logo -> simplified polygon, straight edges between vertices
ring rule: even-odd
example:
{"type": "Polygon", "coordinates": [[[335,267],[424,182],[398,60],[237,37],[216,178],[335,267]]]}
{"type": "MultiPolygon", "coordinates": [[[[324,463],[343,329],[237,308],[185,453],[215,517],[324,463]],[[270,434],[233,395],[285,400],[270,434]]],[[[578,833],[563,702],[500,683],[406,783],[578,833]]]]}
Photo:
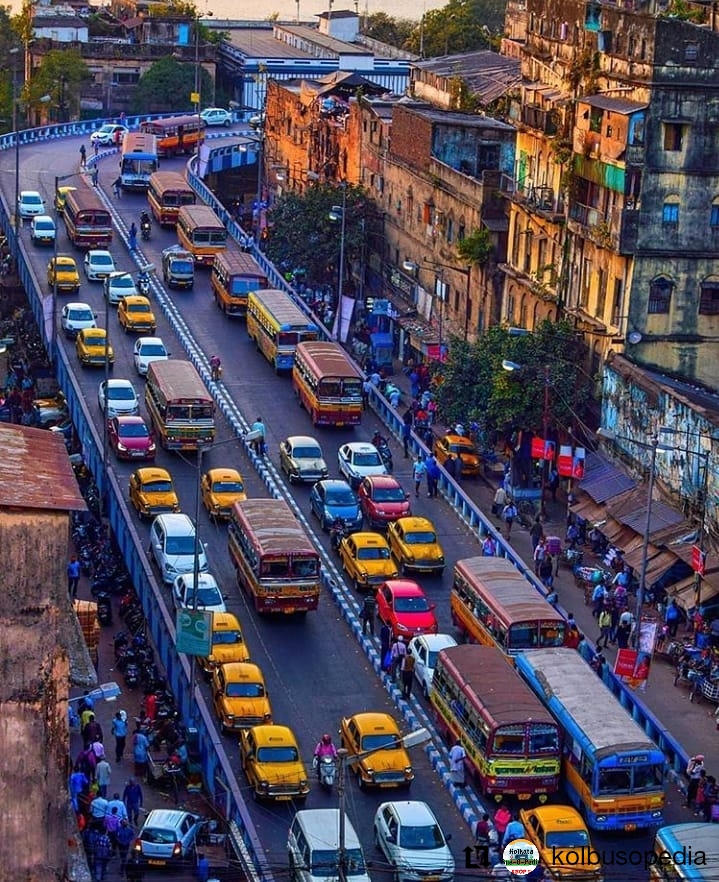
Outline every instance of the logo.
{"type": "Polygon", "coordinates": [[[502,857],[507,870],[512,874],[518,876],[527,876],[539,865],[539,854],[538,850],[534,844],[528,840],[521,838],[512,841],[504,848],[502,857]]]}

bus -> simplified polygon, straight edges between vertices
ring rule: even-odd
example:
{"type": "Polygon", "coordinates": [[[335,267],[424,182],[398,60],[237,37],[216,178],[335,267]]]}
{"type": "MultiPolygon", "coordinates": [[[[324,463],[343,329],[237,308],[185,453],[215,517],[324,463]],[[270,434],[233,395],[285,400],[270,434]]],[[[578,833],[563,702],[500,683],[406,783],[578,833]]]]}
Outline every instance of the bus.
{"type": "Polygon", "coordinates": [[[320,594],[320,559],[314,545],[286,502],[281,499],[256,498],[233,503],[228,532],[228,550],[237,574],[238,585],[246,591],[259,613],[303,614],[317,608],[320,594]]]}
{"type": "Polygon", "coordinates": [[[485,794],[498,800],[511,795],[523,801],[537,795],[542,801],[559,789],[561,765],[561,735],[557,723],[513,668],[507,664],[502,652],[494,647],[466,644],[440,650],[429,697],[442,734],[461,740],[471,769],[485,794]]]}
{"type": "Polygon", "coordinates": [[[167,450],[196,450],[201,446],[212,443],[215,437],[214,402],[197,371],[189,361],[169,360],[151,362],[148,369],[145,393],[145,404],[160,445],[167,450]]]}
{"type": "Polygon", "coordinates": [[[196,195],[181,173],[174,171],[157,171],[150,176],[147,194],[148,202],[152,213],[157,222],[162,226],[175,226],[180,208],[185,205],[194,205],[196,201],[196,195]]]}
{"type": "Polygon", "coordinates": [[[292,374],[293,387],[301,405],[306,408],[314,425],[352,426],[360,424],[362,411],[362,375],[354,366],[339,344],[333,342],[309,341],[297,344],[292,374]]]}
{"type": "Polygon", "coordinates": [[[147,190],[151,175],[158,169],[158,156],[155,136],[151,134],[139,132],[141,133],[126,133],[122,143],[120,161],[120,186],[126,190],[147,190]]]}
{"type": "Polygon", "coordinates": [[[479,556],[456,561],[450,598],[451,620],[470,640],[481,644],[495,646],[510,658],[524,650],[562,646],[565,640],[566,620],[542,595],[506,558],[479,556]]]}
{"type": "Polygon", "coordinates": [[[715,882],[719,877],[719,827],[715,824],[700,822],[690,822],[662,827],[657,832],[654,841],[653,862],[650,867],[650,879],[666,882],[715,882]]]}
{"type": "Polygon", "coordinates": [[[196,264],[211,267],[217,253],[225,249],[227,241],[227,232],[222,222],[211,208],[205,205],[184,205],[179,209],[177,221],[177,235],[180,245],[192,254],[196,264]]]}
{"type": "Polygon", "coordinates": [[[194,152],[202,138],[204,123],[197,115],[180,115],[159,119],[142,121],[140,125],[140,132],[154,135],[157,140],[157,151],[159,157],[171,157],[180,154],[194,152]]]}
{"type": "Polygon", "coordinates": [[[568,648],[539,649],[518,655],[515,659],[518,670],[558,722],[564,738],[563,772],[565,790],[570,800],[582,814],[590,827],[599,831],[632,831],[661,825],[663,820],[665,768],[665,755],[645,733],[576,650],[568,648]]]}
{"type": "Polygon", "coordinates": [[[276,372],[291,370],[294,364],[296,347],[299,343],[318,340],[319,328],[295,302],[290,295],[281,290],[270,289],[266,290],[250,292],[247,310],[247,328],[250,338],[254,340],[256,346],[273,366],[276,372]]]}
{"type": "Polygon", "coordinates": [[[218,253],[213,262],[210,282],[213,290],[214,299],[218,306],[226,316],[244,317],[247,313],[248,293],[269,287],[269,282],[264,272],[252,255],[242,251],[231,241],[227,249],[218,253]]]}
{"type": "Polygon", "coordinates": [[[111,216],[108,210],[101,201],[97,193],[93,188],[82,187],[67,191],[63,211],[63,216],[68,237],[75,247],[83,249],[103,249],[108,248],[112,240],[113,230],[111,216]]]}

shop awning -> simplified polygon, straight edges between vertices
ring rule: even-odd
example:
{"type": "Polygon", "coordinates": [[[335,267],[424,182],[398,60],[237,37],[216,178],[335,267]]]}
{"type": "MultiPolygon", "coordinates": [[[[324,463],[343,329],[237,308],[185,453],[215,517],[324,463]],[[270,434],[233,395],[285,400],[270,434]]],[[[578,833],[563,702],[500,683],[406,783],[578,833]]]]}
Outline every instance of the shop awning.
{"type": "Polygon", "coordinates": [[[596,502],[601,503],[636,487],[636,482],[625,473],[612,464],[605,460],[597,454],[593,454],[587,458],[588,466],[585,478],[579,482],[579,489],[592,497],[596,502]]]}
{"type": "MultiPolygon", "coordinates": [[[[668,590],[668,595],[676,599],[678,604],[687,611],[695,606],[696,590],[696,585],[695,576],[691,575],[671,586],[668,590]]],[[[719,572],[714,572],[704,579],[701,584],[700,601],[701,604],[707,603],[719,595],[719,572]]]]}
{"type": "Polygon", "coordinates": [[[598,524],[606,519],[605,505],[597,503],[588,495],[582,493],[581,498],[570,506],[570,510],[576,515],[594,524],[598,524]]]}

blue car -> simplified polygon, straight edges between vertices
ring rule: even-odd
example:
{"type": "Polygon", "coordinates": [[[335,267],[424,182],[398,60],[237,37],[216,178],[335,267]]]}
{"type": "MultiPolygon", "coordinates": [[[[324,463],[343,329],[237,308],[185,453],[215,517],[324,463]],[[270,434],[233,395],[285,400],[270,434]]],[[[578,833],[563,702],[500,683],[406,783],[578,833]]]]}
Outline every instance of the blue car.
{"type": "Polygon", "coordinates": [[[359,503],[358,497],[345,480],[329,480],[318,481],[313,487],[310,494],[310,504],[311,510],[319,520],[322,529],[327,531],[332,523],[338,518],[343,518],[351,530],[361,530],[363,518],[359,503]]]}

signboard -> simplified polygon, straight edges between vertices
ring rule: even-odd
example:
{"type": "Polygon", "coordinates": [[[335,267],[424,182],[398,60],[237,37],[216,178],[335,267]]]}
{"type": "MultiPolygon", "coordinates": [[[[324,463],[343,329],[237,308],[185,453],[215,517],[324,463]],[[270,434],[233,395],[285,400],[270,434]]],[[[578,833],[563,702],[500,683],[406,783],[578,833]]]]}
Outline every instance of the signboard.
{"type": "Polygon", "coordinates": [[[177,610],[176,623],[176,647],[178,652],[196,656],[205,657],[211,655],[212,639],[212,612],[202,610],[184,609],[177,610]]]}
{"type": "Polygon", "coordinates": [[[531,447],[531,456],[535,459],[540,459],[548,461],[553,461],[555,454],[555,443],[550,440],[546,440],[537,436],[532,438],[531,447]]]}
{"type": "Polygon", "coordinates": [[[701,576],[704,576],[706,572],[707,553],[701,550],[698,545],[692,545],[692,551],[691,564],[693,571],[701,576]]]}
{"type": "Polygon", "coordinates": [[[562,477],[572,477],[573,469],[573,453],[571,445],[560,445],[559,454],[557,462],[557,468],[558,474],[562,477]]]}

